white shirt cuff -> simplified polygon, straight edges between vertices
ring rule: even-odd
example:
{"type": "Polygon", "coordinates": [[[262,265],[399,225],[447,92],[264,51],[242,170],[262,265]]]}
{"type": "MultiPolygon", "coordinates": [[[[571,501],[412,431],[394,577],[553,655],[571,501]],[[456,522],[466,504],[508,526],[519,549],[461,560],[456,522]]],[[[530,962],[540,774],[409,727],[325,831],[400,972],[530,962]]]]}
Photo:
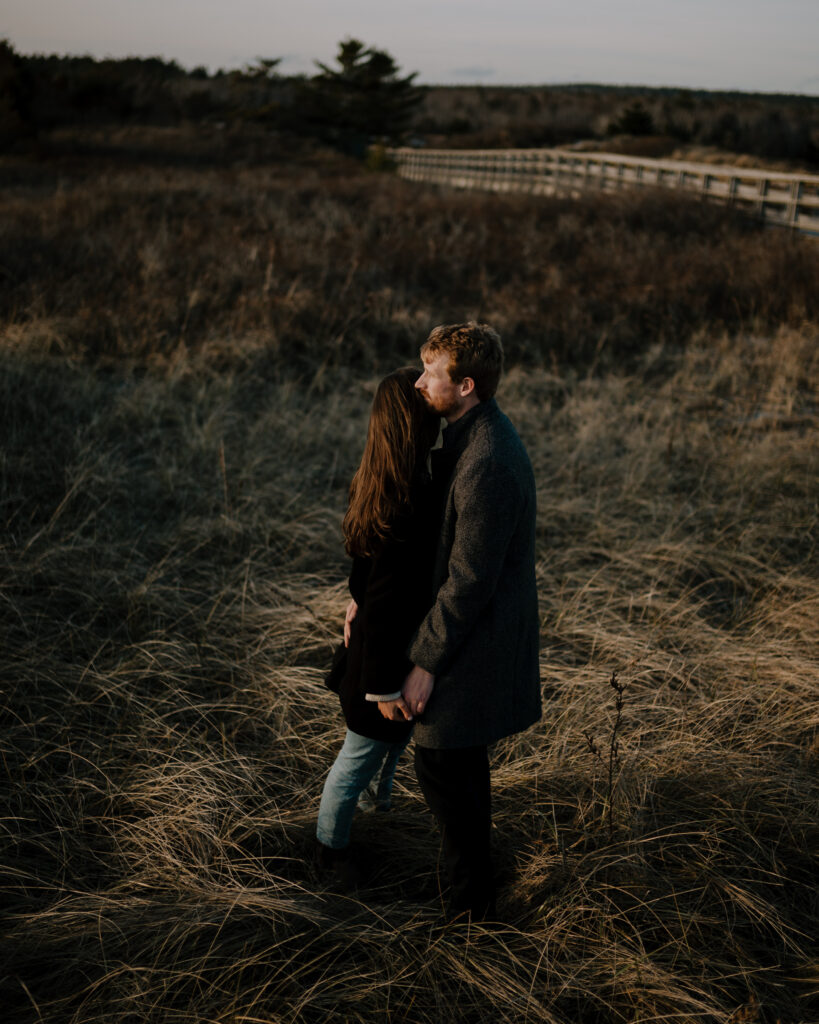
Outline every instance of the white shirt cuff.
{"type": "Polygon", "coordinates": [[[365,700],[369,702],[385,702],[395,700],[401,696],[402,692],[400,690],[391,694],[381,695],[366,693],[365,696],[365,700]]]}

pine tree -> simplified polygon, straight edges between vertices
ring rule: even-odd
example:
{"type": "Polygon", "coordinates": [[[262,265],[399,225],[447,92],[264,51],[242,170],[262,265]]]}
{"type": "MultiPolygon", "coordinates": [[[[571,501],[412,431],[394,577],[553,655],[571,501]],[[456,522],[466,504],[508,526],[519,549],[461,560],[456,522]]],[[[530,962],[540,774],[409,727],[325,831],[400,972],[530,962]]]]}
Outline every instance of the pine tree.
{"type": "Polygon", "coordinates": [[[366,46],[360,40],[348,39],[340,43],[336,61],[339,67],[335,68],[316,61],[320,73],[310,81],[309,118],[323,137],[348,151],[362,153],[368,143],[377,140],[397,142],[406,131],[413,111],[422,98],[421,91],[412,85],[417,73],[401,76],[399,68],[391,55],[385,51],[366,46]]]}

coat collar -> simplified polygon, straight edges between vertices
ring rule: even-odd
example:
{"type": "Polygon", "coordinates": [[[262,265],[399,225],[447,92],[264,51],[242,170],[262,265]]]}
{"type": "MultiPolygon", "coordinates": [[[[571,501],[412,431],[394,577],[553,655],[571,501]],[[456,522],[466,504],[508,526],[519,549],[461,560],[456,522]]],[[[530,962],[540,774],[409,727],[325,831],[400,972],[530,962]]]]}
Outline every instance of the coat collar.
{"type": "Polygon", "coordinates": [[[497,407],[496,401],[493,397],[475,406],[460,417],[453,423],[444,428],[442,435],[442,447],[447,450],[459,454],[463,451],[467,444],[474,424],[478,421],[491,414],[497,407]]]}

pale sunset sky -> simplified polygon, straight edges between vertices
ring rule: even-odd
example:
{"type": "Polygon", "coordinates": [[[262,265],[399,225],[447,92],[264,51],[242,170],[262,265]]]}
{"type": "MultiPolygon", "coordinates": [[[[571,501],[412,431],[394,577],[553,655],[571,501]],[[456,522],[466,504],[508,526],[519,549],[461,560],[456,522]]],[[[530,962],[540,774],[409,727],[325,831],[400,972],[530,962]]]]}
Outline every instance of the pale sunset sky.
{"type": "Polygon", "coordinates": [[[153,0],[2,0],[0,31],[20,53],[90,54],[96,57],[155,56],[177,60],[186,67],[237,68],[259,57],[282,57],[282,72],[313,72],[315,59],[331,63],[341,39],[352,36],[391,53],[404,72],[417,71],[420,83],[546,84],[584,82],[819,94],[819,0],[405,0],[153,0]]]}

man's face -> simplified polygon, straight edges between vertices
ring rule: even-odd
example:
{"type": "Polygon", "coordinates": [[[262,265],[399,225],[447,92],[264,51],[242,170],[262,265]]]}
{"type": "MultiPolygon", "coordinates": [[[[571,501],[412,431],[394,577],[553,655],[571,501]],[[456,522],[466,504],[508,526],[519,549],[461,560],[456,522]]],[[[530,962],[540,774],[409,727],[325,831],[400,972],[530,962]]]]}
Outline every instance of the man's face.
{"type": "Polygon", "coordinates": [[[462,410],[461,385],[453,382],[448,373],[449,357],[446,352],[440,352],[423,360],[423,372],[416,382],[415,387],[419,390],[429,406],[438,414],[450,420],[456,419],[462,410]]]}

